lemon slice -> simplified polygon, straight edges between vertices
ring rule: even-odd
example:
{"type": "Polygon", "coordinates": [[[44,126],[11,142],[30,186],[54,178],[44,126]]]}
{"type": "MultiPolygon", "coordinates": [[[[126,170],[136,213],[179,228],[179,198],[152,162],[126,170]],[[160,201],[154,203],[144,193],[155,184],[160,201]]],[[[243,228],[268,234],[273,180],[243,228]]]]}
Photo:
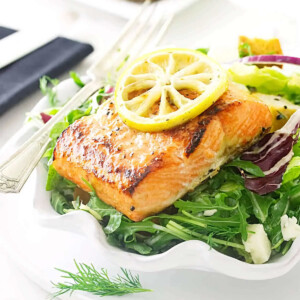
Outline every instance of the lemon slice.
{"type": "Polygon", "coordinates": [[[169,129],[181,124],[199,115],[215,102],[227,89],[227,74],[221,67],[221,66],[205,55],[197,51],[186,49],[176,49],[159,50],[145,55],[135,61],[123,74],[117,82],[115,94],[115,105],[118,113],[124,122],[129,126],[139,130],[151,132],[169,129]]]}

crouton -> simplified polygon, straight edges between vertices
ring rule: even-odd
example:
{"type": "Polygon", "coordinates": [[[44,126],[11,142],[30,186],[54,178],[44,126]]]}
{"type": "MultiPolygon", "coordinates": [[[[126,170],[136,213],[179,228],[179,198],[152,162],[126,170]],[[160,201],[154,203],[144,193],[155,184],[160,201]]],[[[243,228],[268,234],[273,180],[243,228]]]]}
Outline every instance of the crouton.
{"type": "Polygon", "coordinates": [[[282,55],[283,53],[281,48],[280,41],[276,38],[271,39],[267,40],[258,38],[255,38],[251,39],[245,36],[240,36],[239,39],[239,51],[240,57],[242,57],[254,55],[273,54],[277,54],[282,55]]]}

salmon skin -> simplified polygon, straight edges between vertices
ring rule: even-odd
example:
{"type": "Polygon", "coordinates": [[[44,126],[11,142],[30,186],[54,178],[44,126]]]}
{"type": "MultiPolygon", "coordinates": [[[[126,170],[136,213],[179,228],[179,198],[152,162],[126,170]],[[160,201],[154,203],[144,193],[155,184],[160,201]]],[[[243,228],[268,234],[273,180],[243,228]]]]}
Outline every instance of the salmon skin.
{"type": "Polygon", "coordinates": [[[272,124],[272,117],[268,107],[246,92],[234,85],[230,85],[228,90],[205,112],[184,124],[167,131],[152,133],[143,132],[130,128],[124,124],[116,112],[112,100],[106,102],[101,106],[96,114],[81,118],[68,127],[61,135],[58,140],[53,155],[53,165],[59,174],[75,183],[85,191],[89,191],[89,187],[84,183],[83,178],[92,185],[100,199],[118,210],[134,221],[140,221],[146,217],[160,212],[186,193],[194,188],[207,178],[217,173],[220,166],[240,153],[251,145],[268,132],[272,124]]]}

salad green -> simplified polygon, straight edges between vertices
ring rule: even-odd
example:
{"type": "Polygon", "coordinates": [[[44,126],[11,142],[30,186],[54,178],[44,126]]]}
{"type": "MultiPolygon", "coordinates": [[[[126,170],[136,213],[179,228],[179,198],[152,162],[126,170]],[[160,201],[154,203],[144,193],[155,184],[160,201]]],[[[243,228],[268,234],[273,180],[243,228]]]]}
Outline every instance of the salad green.
{"type": "Polygon", "coordinates": [[[256,91],[267,94],[271,94],[283,96],[296,104],[300,104],[300,74],[296,73],[290,76],[285,75],[276,67],[267,67],[259,68],[255,65],[248,65],[239,63],[235,63],[229,70],[232,80],[236,82],[244,85],[250,88],[250,91],[254,89],[256,91]]]}
{"type": "Polygon", "coordinates": [[[134,293],[151,292],[151,290],[143,288],[138,275],[134,275],[128,270],[121,268],[121,275],[117,275],[113,277],[110,277],[106,269],[102,268],[98,271],[92,264],[90,265],[74,262],[78,273],[74,273],[57,268],[56,270],[60,271],[65,282],[52,283],[56,291],[52,296],[53,299],[69,292],[71,296],[74,291],[85,291],[97,296],[120,296],[134,293]]]}
{"type": "Polygon", "coordinates": [[[245,42],[239,45],[239,57],[241,58],[245,57],[254,55],[252,53],[251,46],[246,42],[245,42]]]}
{"type": "MultiPolygon", "coordinates": [[[[74,198],[75,184],[61,177],[52,166],[52,154],[57,139],[63,130],[79,118],[96,112],[101,102],[111,96],[113,89],[110,85],[101,88],[96,96],[89,99],[79,108],[70,112],[63,122],[58,123],[53,128],[50,135],[51,141],[44,156],[48,161],[48,177],[46,185],[46,189],[51,192],[51,203],[53,207],[60,215],[76,210],[86,211],[94,216],[102,226],[109,243],[126,250],[144,255],[151,255],[163,252],[184,241],[193,240],[199,240],[205,242],[216,250],[249,263],[253,262],[251,255],[245,249],[245,243],[249,234],[247,228],[249,224],[262,224],[271,244],[272,250],[272,255],[284,255],[289,249],[293,241],[284,241],[281,230],[281,217],[286,214],[290,217],[295,217],[300,223],[300,140],[293,147],[294,155],[284,175],[281,187],[275,191],[264,195],[258,195],[245,188],[244,179],[241,175],[240,170],[257,177],[265,176],[260,168],[249,161],[244,161],[239,158],[222,167],[218,174],[202,183],[193,191],[188,193],[163,212],[139,222],[132,221],[112,207],[99,200],[91,185],[90,197],[88,203],[83,203],[79,197],[74,198]]],[[[278,93],[288,95],[296,104],[300,96],[300,86],[297,75],[288,77],[271,68],[265,68],[259,69],[254,66],[244,66],[238,65],[231,68],[230,72],[234,81],[253,87],[265,93],[278,93]]],[[[53,91],[43,84],[43,92],[48,95],[50,105],[55,106],[53,91]]],[[[78,76],[73,73],[72,78],[80,86],[82,82],[78,76]]],[[[57,82],[47,79],[52,84],[57,82]]]]}

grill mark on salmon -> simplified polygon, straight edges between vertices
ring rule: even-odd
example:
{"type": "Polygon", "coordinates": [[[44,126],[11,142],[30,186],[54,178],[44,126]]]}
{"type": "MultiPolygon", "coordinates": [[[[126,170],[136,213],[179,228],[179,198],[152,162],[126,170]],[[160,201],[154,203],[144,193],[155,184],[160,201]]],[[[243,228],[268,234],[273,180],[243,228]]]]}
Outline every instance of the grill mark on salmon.
{"type": "Polygon", "coordinates": [[[195,132],[191,140],[191,141],[187,147],[185,151],[187,157],[192,153],[194,152],[196,148],[199,144],[204,134],[206,129],[205,128],[201,128],[199,131],[195,132]]]}
{"type": "Polygon", "coordinates": [[[97,114],[81,118],[68,127],[59,138],[53,154],[53,165],[59,174],[72,181],[85,191],[89,191],[89,187],[85,183],[82,178],[91,183],[100,199],[116,208],[134,221],[138,221],[150,215],[160,212],[186,193],[191,190],[208,177],[216,174],[220,166],[255,142],[269,130],[272,121],[271,114],[267,106],[257,101],[248,93],[239,89],[235,85],[231,85],[215,104],[202,114],[184,124],[170,130],[154,133],[141,132],[130,128],[124,124],[116,112],[112,101],[105,102],[99,109],[97,114]]]}
{"type": "Polygon", "coordinates": [[[135,189],[142,180],[150,173],[156,170],[162,166],[162,158],[156,157],[150,162],[150,165],[146,166],[143,172],[136,174],[134,170],[134,174],[129,173],[131,174],[127,177],[130,177],[132,181],[132,185],[128,188],[126,189],[122,189],[125,191],[123,192],[128,192],[132,196],[135,190],[135,189]]]}

